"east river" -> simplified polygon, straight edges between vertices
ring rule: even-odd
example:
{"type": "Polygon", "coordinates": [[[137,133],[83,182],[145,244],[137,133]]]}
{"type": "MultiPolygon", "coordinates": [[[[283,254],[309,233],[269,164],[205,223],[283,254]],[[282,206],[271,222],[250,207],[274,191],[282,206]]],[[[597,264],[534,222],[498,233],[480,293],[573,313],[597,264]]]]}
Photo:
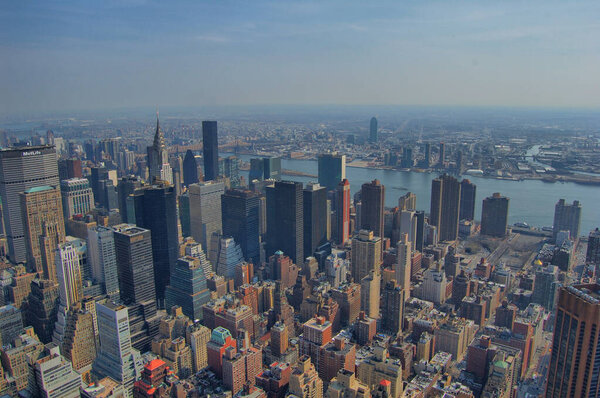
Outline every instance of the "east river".
{"type": "MultiPolygon", "coordinates": [[[[574,200],[579,200],[582,205],[581,234],[586,235],[593,229],[600,226],[600,186],[558,182],[548,183],[537,180],[511,181],[465,175],[461,178],[467,178],[477,186],[476,197],[476,219],[480,219],[482,200],[496,191],[510,198],[509,213],[509,224],[525,222],[534,227],[553,226],[554,207],[559,198],[563,198],[570,203],[574,200]]],[[[386,187],[385,202],[386,207],[396,206],[399,197],[410,191],[417,195],[417,208],[428,212],[431,192],[431,180],[440,174],[403,171],[347,167],[346,176],[350,183],[352,195],[358,191],[363,183],[377,179],[386,187]]],[[[282,168],[314,175],[318,174],[317,160],[282,159],[282,168]]],[[[283,179],[306,183],[317,179],[311,177],[289,176],[284,174],[283,179]]],[[[241,154],[240,158],[245,161],[257,156],[241,154]]],[[[242,172],[247,181],[248,172],[242,172]]]]}

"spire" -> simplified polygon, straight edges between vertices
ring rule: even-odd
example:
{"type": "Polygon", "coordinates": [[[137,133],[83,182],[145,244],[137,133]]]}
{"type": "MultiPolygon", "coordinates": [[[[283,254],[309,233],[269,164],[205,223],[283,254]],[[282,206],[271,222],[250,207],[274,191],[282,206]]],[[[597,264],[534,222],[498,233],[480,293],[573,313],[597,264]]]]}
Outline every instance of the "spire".
{"type": "Polygon", "coordinates": [[[164,136],[161,130],[160,131],[159,120],[159,115],[158,108],[157,106],[156,117],[157,115],[156,129],[153,146],[158,150],[165,147],[165,141],[164,136]]]}

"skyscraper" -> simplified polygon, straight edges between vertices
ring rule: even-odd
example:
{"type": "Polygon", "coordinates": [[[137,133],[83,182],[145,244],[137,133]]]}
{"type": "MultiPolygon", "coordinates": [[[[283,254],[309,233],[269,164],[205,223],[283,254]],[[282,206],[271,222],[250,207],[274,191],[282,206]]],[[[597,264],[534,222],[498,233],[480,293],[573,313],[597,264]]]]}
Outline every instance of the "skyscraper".
{"type": "Polygon", "coordinates": [[[221,196],[222,222],[222,227],[224,236],[231,236],[240,246],[246,260],[258,265],[260,261],[259,222],[259,196],[252,191],[240,189],[229,190],[221,196]]]}
{"type": "Polygon", "coordinates": [[[287,181],[277,181],[274,186],[266,187],[267,207],[267,237],[266,241],[267,247],[267,257],[273,254],[278,250],[282,251],[291,258],[294,263],[303,263],[304,259],[304,249],[303,194],[302,183],[287,181]]]}
{"type": "Polygon", "coordinates": [[[461,187],[457,179],[451,176],[445,174],[442,176],[432,180],[431,202],[429,224],[438,227],[438,236],[440,241],[450,241],[458,238],[459,210],[461,193],[461,187]]]}
{"type": "Polygon", "coordinates": [[[92,190],[89,185],[89,181],[84,178],[74,178],[61,181],[61,190],[63,209],[64,218],[69,219],[77,214],[86,215],[94,206],[94,198],[92,190]]]}
{"type": "Polygon", "coordinates": [[[24,229],[27,252],[27,260],[29,268],[38,272],[43,272],[46,279],[56,280],[56,272],[54,264],[54,252],[58,244],[63,243],[65,239],[65,227],[62,210],[62,204],[59,187],[40,186],[26,190],[20,194],[22,222],[24,229]]]}
{"type": "Polygon", "coordinates": [[[598,337],[600,326],[600,284],[587,284],[562,287],[559,292],[550,361],[548,368],[548,376],[545,396],[550,398],[567,396],[572,397],[597,397],[600,393],[600,345],[598,337]]]}
{"type": "Polygon", "coordinates": [[[369,183],[362,184],[361,195],[362,206],[361,209],[361,229],[372,230],[377,237],[384,237],[384,217],[385,195],[385,187],[376,179],[369,183]]]}
{"type": "Polygon", "coordinates": [[[490,197],[484,198],[482,209],[481,232],[482,235],[487,235],[497,237],[504,237],[507,233],[508,214],[509,206],[509,198],[500,195],[500,193],[495,193],[490,197]]]}
{"type": "Polygon", "coordinates": [[[395,284],[395,279],[386,284],[383,290],[382,313],[382,329],[390,333],[394,336],[398,335],[402,331],[403,313],[405,298],[405,293],[403,289],[395,284]]]}
{"type": "Polygon", "coordinates": [[[260,181],[264,180],[264,163],[263,159],[259,158],[251,158],[250,163],[249,180],[250,182],[254,180],[260,180],[260,181]]]}
{"type": "Polygon", "coordinates": [[[361,285],[361,310],[364,311],[367,316],[373,319],[379,318],[380,296],[381,275],[377,266],[376,269],[369,272],[369,275],[366,276],[360,281],[361,285]]]}
{"type": "Polygon", "coordinates": [[[28,298],[25,318],[27,324],[32,325],[41,342],[46,343],[51,342],[55,324],[57,320],[57,315],[59,299],[59,289],[58,284],[54,281],[42,279],[37,279],[31,282],[31,292],[28,298]]]}
{"type": "Polygon", "coordinates": [[[113,229],[101,226],[98,226],[88,230],[87,248],[88,246],[88,262],[90,263],[93,278],[103,287],[103,292],[113,298],[119,298],[119,286],[117,265],[113,229]]]}
{"type": "Polygon", "coordinates": [[[398,202],[398,206],[399,210],[408,211],[415,211],[416,209],[416,194],[415,194],[411,192],[407,192],[407,193],[399,198],[398,202]]]}
{"type": "Polygon", "coordinates": [[[337,244],[343,245],[348,241],[350,234],[350,182],[346,179],[344,179],[338,183],[336,194],[336,233],[335,235],[337,244]]]}
{"type": "Polygon", "coordinates": [[[114,227],[114,239],[117,265],[120,293],[121,299],[127,304],[136,302],[139,303],[156,300],[151,235],[149,230],[128,224],[122,224],[114,227]]]}
{"type": "Polygon", "coordinates": [[[68,309],[83,298],[82,274],[79,262],[79,256],[76,247],[70,243],[66,243],[58,246],[55,257],[56,261],[56,269],[59,288],[60,305],[68,309]]]}
{"type": "Polygon", "coordinates": [[[281,181],[281,175],[282,171],[281,166],[281,157],[263,157],[264,167],[264,179],[272,179],[277,181],[281,181]]]}
{"type": "Polygon", "coordinates": [[[588,243],[586,255],[586,263],[600,265],[600,229],[598,227],[593,231],[591,231],[588,237],[588,243]]]}
{"type": "Polygon", "coordinates": [[[154,182],[159,180],[168,182],[169,184],[173,184],[173,176],[172,169],[169,162],[169,157],[165,142],[164,135],[160,128],[159,124],[158,113],[157,114],[156,129],[154,137],[153,145],[147,148],[148,161],[149,177],[150,182],[154,183],[154,182]]]}
{"type": "Polygon", "coordinates": [[[445,144],[444,142],[440,142],[439,147],[439,158],[438,167],[440,168],[444,168],[445,156],[445,144]]]}
{"type": "Polygon", "coordinates": [[[187,256],[178,259],[171,276],[171,281],[166,290],[165,307],[169,309],[176,305],[181,306],[183,313],[193,320],[202,319],[202,305],[206,304],[210,299],[210,292],[207,287],[206,278],[200,259],[187,256]]]}
{"type": "Polygon", "coordinates": [[[411,266],[411,261],[412,257],[411,254],[412,242],[409,241],[407,233],[402,233],[399,241],[397,245],[397,262],[395,272],[395,278],[399,286],[404,290],[405,300],[410,297],[410,288],[411,266]]]}
{"type": "Polygon", "coordinates": [[[317,248],[327,240],[327,219],[328,215],[327,210],[327,192],[325,187],[320,186],[320,184],[308,183],[303,192],[303,197],[304,247],[305,256],[309,256],[313,254],[317,248]]]}
{"type": "Polygon", "coordinates": [[[35,379],[40,390],[38,396],[47,397],[53,397],[76,398],[80,397],[80,389],[82,382],[80,374],[73,370],[71,362],[61,355],[58,347],[54,346],[45,347],[45,353],[31,365],[35,370],[35,379]]]}
{"type": "Polygon", "coordinates": [[[159,184],[138,189],[130,198],[134,201],[136,226],[150,230],[152,238],[152,255],[154,263],[154,274],[157,300],[162,303],[164,299],[164,291],[169,282],[170,271],[179,257],[179,238],[175,188],[171,185],[159,184]]]}
{"type": "Polygon", "coordinates": [[[327,153],[318,155],[318,176],[319,184],[324,187],[329,191],[337,189],[339,183],[346,178],[346,161],[345,156],[337,153],[327,153]]]}
{"type": "Polygon", "coordinates": [[[372,271],[379,275],[382,255],[381,254],[382,246],[380,237],[374,236],[373,231],[361,230],[352,238],[351,263],[351,273],[355,282],[360,283],[360,281],[372,271]]]}
{"type": "Polygon", "coordinates": [[[234,239],[230,237],[220,237],[217,244],[214,245],[211,250],[217,254],[213,255],[215,266],[215,273],[228,279],[234,279],[236,267],[243,262],[243,254],[240,246],[236,243],[234,239]]]}
{"type": "Polygon", "coordinates": [[[205,181],[215,180],[218,175],[218,138],[217,121],[202,121],[203,141],[204,172],[205,181]]]}
{"type": "Polygon", "coordinates": [[[580,224],[581,220],[581,212],[582,208],[580,202],[576,200],[571,204],[567,204],[564,199],[560,199],[555,206],[553,229],[553,240],[556,240],[557,234],[561,231],[569,231],[572,239],[576,239],[579,235],[580,224]]]}
{"type": "Polygon", "coordinates": [[[139,377],[141,371],[140,366],[140,354],[136,349],[132,348],[128,312],[127,307],[108,301],[96,303],[96,310],[99,334],[100,346],[97,357],[93,365],[94,372],[104,377],[108,376],[120,383],[122,383],[126,392],[126,396],[131,396],[134,381],[139,377]]]}
{"type": "Polygon", "coordinates": [[[131,176],[122,177],[118,182],[117,189],[118,201],[118,205],[119,211],[121,215],[121,220],[126,223],[135,223],[134,213],[131,219],[129,218],[127,202],[129,195],[134,193],[136,189],[140,188],[142,184],[140,180],[137,176],[129,175],[131,176]]]}
{"type": "Polygon", "coordinates": [[[474,219],[475,206],[476,190],[476,185],[472,183],[467,179],[463,179],[461,182],[461,189],[460,206],[459,219],[473,221],[474,219]]]}
{"type": "Polygon", "coordinates": [[[374,143],[378,142],[378,122],[376,118],[377,117],[372,117],[370,121],[370,125],[369,142],[374,143]]]}
{"type": "Polygon", "coordinates": [[[553,265],[549,265],[546,267],[541,267],[535,271],[534,287],[531,298],[532,302],[542,305],[546,310],[550,311],[554,310],[559,273],[558,267],[553,265]]]}
{"type": "Polygon", "coordinates": [[[221,195],[224,194],[224,186],[223,182],[210,181],[205,183],[193,184],[189,187],[190,217],[190,224],[191,234],[195,241],[201,244],[207,254],[212,250],[211,243],[211,237],[213,233],[221,233],[222,229],[222,206],[221,195]]]}
{"type": "Polygon", "coordinates": [[[423,166],[424,168],[428,168],[431,167],[431,145],[430,143],[426,143],[425,146],[424,157],[423,166]]]}
{"type": "Polygon", "coordinates": [[[195,155],[189,148],[186,152],[183,162],[183,177],[184,185],[188,187],[192,184],[195,184],[199,182],[198,170],[198,166],[195,155]]]}
{"type": "Polygon", "coordinates": [[[59,186],[57,161],[55,149],[51,146],[36,146],[34,147],[17,147],[0,150],[0,197],[2,197],[2,208],[10,259],[14,262],[24,262],[27,258],[25,228],[21,215],[19,194],[29,189],[42,186],[59,186]]]}

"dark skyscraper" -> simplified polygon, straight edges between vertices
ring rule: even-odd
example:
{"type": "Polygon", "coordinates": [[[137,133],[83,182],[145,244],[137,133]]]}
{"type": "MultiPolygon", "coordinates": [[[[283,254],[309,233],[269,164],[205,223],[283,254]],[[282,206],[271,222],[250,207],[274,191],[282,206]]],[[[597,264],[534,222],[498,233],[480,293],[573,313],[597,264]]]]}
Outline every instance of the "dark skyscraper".
{"type": "Polygon", "coordinates": [[[132,176],[122,177],[119,181],[117,187],[118,205],[119,211],[121,215],[121,219],[123,222],[133,223],[136,221],[133,219],[128,219],[127,204],[127,199],[130,194],[134,193],[134,191],[142,186],[140,179],[136,176],[130,175],[132,176]]]}
{"type": "Polygon", "coordinates": [[[560,199],[555,206],[553,229],[553,239],[556,240],[557,234],[561,231],[569,231],[572,239],[578,238],[581,219],[581,205],[579,201],[574,201],[573,204],[567,204],[564,199],[560,199]]]}
{"type": "Polygon", "coordinates": [[[341,155],[336,153],[320,154],[318,157],[318,174],[319,184],[328,191],[337,189],[339,182],[346,178],[346,172],[345,155],[341,155]]]}
{"type": "Polygon", "coordinates": [[[138,227],[128,224],[122,224],[115,227],[114,238],[119,284],[120,294],[121,299],[127,304],[136,303],[141,303],[156,300],[152,251],[151,234],[149,230],[138,227]]]}
{"type": "Polygon", "coordinates": [[[481,234],[497,237],[502,237],[506,235],[507,231],[507,225],[509,205],[509,198],[500,195],[500,193],[495,193],[491,196],[483,200],[481,227],[481,234]]]}
{"type": "Polygon", "coordinates": [[[600,265],[600,229],[597,228],[593,231],[591,231],[588,237],[588,243],[586,255],[586,263],[600,265]]]}
{"type": "Polygon", "coordinates": [[[417,226],[416,227],[416,235],[415,246],[416,250],[422,252],[424,245],[425,222],[425,211],[416,211],[415,214],[417,226]]]}
{"type": "Polygon", "coordinates": [[[34,146],[32,147],[16,147],[0,151],[0,196],[2,200],[2,208],[10,259],[14,262],[22,262],[26,261],[25,227],[21,215],[19,194],[29,189],[44,186],[59,186],[58,167],[55,149],[51,146],[34,146]]]}
{"type": "Polygon", "coordinates": [[[372,117],[370,121],[370,127],[369,142],[374,143],[378,142],[378,122],[376,118],[372,117]]]}
{"type": "Polygon", "coordinates": [[[264,179],[273,179],[278,181],[281,180],[281,158],[277,157],[267,157],[263,158],[264,164],[264,179]]]}
{"type": "Polygon", "coordinates": [[[459,211],[461,192],[461,186],[457,179],[446,174],[438,178],[432,180],[431,202],[429,224],[438,227],[438,236],[440,241],[449,241],[457,239],[458,235],[459,211]]]}
{"type": "Polygon", "coordinates": [[[388,282],[383,290],[382,311],[382,329],[395,336],[399,334],[402,330],[403,315],[405,296],[405,292],[401,287],[397,285],[395,280],[388,282]]]}
{"type": "Polygon", "coordinates": [[[264,178],[264,163],[263,159],[259,158],[251,158],[250,163],[249,182],[253,181],[254,180],[263,180],[264,178]]]}
{"type": "Polygon", "coordinates": [[[187,150],[183,162],[183,175],[184,185],[187,186],[199,182],[198,169],[198,165],[194,154],[191,150],[187,150]]]}
{"type": "Polygon", "coordinates": [[[318,246],[326,241],[327,227],[327,190],[319,184],[311,184],[309,183],[303,192],[304,241],[304,253],[307,257],[313,255],[318,246]]]}
{"type": "Polygon", "coordinates": [[[429,168],[431,165],[431,145],[430,143],[426,143],[425,146],[425,150],[423,163],[423,167],[425,168],[429,168]]]}
{"type": "Polygon", "coordinates": [[[171,270],[178,258],[179,248],[175,187],[165,185],[153,185],[137,190],[130,198],[134,201],[136,226],[150,230],[152,238],[152,254],[154,262],[154,273],[156,289],[156,296],[160,304],[164,299],[165,288],[169,283],[169,278],[171,270]]]}
{"type": "Polygon", "coordinates": [[[202,311],[201,307],[210,300],[210,292],[207,287],[206,277],[199,258],[186,256],[178,259],[174,267],[171,277],[171,283],[166,290],[166,308],[171,308],[176,305],[181,306],[183,313],[193,320],[202,319],[202,311]]]}
{"type": "Polygon", "coordinates": [[[600,285],[595,284],[569,286],[561,288],[559,292],[550,362],[548,368],[548,376],[545,397],[551,398],[558,397],[598,397],[600,393],[600,342],[598,337],[600,332],[600,285]]]}
{"type": "Polygon", "coordinates": [[[217,178],[218,170],[218,138],[217,121],[202,121],[203,139],[203,146],[204,168],[204,177],[205,181],[215,180],[217,178]]]}
{"type": "Polygon", "coordinates": [[[459,219],[473,221],[474,219],[475,206],[476,194],[476,185],[472,183],[467,179],[463,179],[461,182],[460,212],[459,219]]]}
{"type": "Polygon", "coordinates": [[[304,246],[303,239],[304,235],[303,218],[303,192],[302,183],[286,181],[277,181],[275,185],[266,188],[267,208],[267,256],[270,256],[279,250],[290,257],[297,264],[302,264],[304,260],[304,246]]]}
{"type": "Polygon", "coordinates": [[[252,191],[239,189],[227,190],[221,197],[222,221],[222,227],[223,235],[233,237],[236,243],[240,245],[245,259],[252,262],[258,266],[260,262],[259,229],[259,196],[252,191]]]}
{"type": "Polygon", "coordinates": [[[375,179],[370,183],[366,183],[362,185],[361,194],[362,207],[361,208],[361,229],[368,230],[372,230],[376,236],[383,238],[384,236],[384,217],[385,195],[385,187],[381,184],[379,180],[375,179]]]}

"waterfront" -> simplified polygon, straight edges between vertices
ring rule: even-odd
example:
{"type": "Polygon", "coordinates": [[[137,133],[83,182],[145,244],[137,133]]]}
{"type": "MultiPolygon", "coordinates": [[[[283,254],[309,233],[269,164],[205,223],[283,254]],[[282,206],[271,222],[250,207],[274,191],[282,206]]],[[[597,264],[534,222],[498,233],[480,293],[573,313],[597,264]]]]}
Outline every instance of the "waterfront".
{"type": "MultiPolygon", "coordinates": [[[[579,200],[583,207],[581,223],[581,234],[586,235],[593,229],[600,226],[600,206],[596,205],[600,198],[600,186],[583,185],[574,183],[548,183],[538,180],[510,181],[466,175],[462,178],[467,178],[477,185],[476,219],[480,219],[482,200],[496,191],[510,198],[509,223],[526,222],[534,227],[551,226],[553,222],[554,206],[558,199],[563,198],[567,201],[579,200]]],[[[360,189],[362,184],[377,178],[386,186],[385,207],[392,207],[396,205],[399,197],[409,191],[417,194],[417,208],[429,212],[429,205],[431,189],[431,180],[437,177],[440,173],[425,173],[402,171],[347,167],[346,173],[351,186],[351,191],[353,195],[360,189]]],[[[282,159],[282,168],[317,175],[318,171],[317,160],[282,159]]],[[[316,179],[312,178],[286,175],[284,179],[306,183],[316,179]]],[[[241,160],[247,161],[255,156],[251,155],[240,155],[241,160]]],[[[248,179],[248,173],[244,172],[244,177],[248,179]]]]}

